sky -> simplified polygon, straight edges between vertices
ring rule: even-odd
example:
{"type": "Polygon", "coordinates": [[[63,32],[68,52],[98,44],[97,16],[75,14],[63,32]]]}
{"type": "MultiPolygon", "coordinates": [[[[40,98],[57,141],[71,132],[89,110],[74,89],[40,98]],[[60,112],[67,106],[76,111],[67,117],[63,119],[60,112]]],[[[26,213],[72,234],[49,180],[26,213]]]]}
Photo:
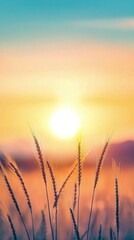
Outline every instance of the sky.
{"type": "Polygon", "coordinates": [[[43,0],[3,1],[0,0],[0,93],[0,109],[1,113],[0,130],[1,136],[0,138],[1,148],[8,146],[9,149],[15,146],[19,149],[27,148],[27,139],[31,139],[29,128],[33,128],[36,133],[44,140],[48,150],[59,151],[62,145],[64,151],[71,146],[75,147],[75,139],[63,140],[59,139],[51,133],[48,125],[50,117],[54,110],[60,106],[69,105],[78,111],[81,119],[83,134],[83,138],[88,147],[104,140],[109,133],[113,132],[113,141],[122,141],[134,139],[134,33],[134,1],[114,1],[85,1],[73,0],[61,1],[51,0],[47,1],[43,0]]]}

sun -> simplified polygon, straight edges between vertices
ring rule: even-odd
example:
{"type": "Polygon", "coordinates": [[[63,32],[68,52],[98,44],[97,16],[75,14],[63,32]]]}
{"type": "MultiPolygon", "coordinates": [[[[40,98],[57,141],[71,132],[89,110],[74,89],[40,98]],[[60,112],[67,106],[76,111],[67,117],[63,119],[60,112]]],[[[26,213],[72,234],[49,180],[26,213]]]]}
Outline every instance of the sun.
{"type": "Polygon", "coordinates": [[[52,132],[59,137],[64,138],[68,138],[73,136],[77,133],[80,128],[80,119],[78,114],[72,109],[67,107],[62,107],[64,108],[57,109],[52,115],[50,121],[50,127],[52,132]]]}

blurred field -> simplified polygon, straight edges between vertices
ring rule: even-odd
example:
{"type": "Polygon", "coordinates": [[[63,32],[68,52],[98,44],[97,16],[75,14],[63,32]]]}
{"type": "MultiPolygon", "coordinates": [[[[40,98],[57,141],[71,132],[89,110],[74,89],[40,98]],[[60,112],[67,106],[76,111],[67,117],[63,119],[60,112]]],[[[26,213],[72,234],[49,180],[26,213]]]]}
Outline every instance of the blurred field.
{"type": "MultiPolygon", "coordinates": [[[[109,239],[109,230],[111,226],[115,231],[115,193],[114,180],[115,174],[112,167],[106,167],[102,169],[96,192],[91,225],[91,239],[98,239],[99,226],[102,224],[102,239],[109,239]]],[[[134,220],[134,209],[133,205],[134,193],[133,188],[134,190],[133,174],[134,170],[133,166],[128,168],[121,168],[119,175],[119,185],[120,207],[120,239],[134,239],[134,230],[133,226],[134,220]]],[[[45,191],[40,171],[38,170],[29,172],[22,172],[33,206],[34,217],[37,239],[44,239],[40,230],[41,223],[41,210],[44,210],[47,223],[47,235],[48,239],[51,239],[48,220],[45,191]]],[[[70,214],[69,209],[73,204],[74,184],[77,180],[77,170],[70,179],[63,191],[61,199],[59,200],[58,211],[58,240],[65,240],[70,239],[73,234],[72,220],[70,214]]],[[[82,235],[87,228],[87,221],[90,207],[91,195],[93,188],[93,183],[95,175],[95,168],[91,167],[84,167],[82,173],[81,199],[80,200],[80,234],[82,235]]],[[[19,217],[12,203],[12,200],[7,192],[3,182],[1,179],[1,208],[9,211],[14,223],[19,239],[27,239],[22,225],[21,224],[19,217]]],[[[31,231],[31,221],[29,211],[27,207],[25,198],[19,184],[11,173],[10,180],[25,218],[25,220],[29,227],[29,231],[31,231]]],[[[59,189],[63,181],[70,170],[69,167],[54,166],[54,168],[57,184],[57,188],[59,189]]],[[[1,227],[0,231],[1,235],[1,239],[9,239],[11,232],[8,222],[4,222],[1,219],[1,227]]],[[[48,171],[47,173],[49,189],[49,194],[51,201],[51,206],[52,214],[54,217],[53,201],[54,203],[51,180],[48,171]]]]}

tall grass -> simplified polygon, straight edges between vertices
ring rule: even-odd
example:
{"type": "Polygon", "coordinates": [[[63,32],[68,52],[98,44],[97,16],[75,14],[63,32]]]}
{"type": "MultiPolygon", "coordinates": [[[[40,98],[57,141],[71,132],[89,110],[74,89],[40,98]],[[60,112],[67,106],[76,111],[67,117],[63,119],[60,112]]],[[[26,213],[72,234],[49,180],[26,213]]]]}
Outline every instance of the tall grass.
{"type": "MultiPolygon", "coordinates": [[[[72,176],[77,168],[78,164],[78,160],[76,161],[74,161],[73,166],[70,171],[67,175],[61,186],[57,195],[57,198],[53,205],[54,209],[56,207],[58,203],[62,193],[65,187],[69,180],[72,176]]],[[[81,163],[84,162],[84,161],[88,155],[88,153],[81,159],[81,163]]]]}
{"type": "Polygon", "coordinates": [[[73,167],[69,173],[66,177],[61,186],[57,195],[57,198],[54,202],[53,206],[54,208],[57,207],[58,202],[63,190],[65,187],[68,181],[71,177],[76,169],[77,165],[77,162],[73,167]]]}
{"type": "Polygon", "coordinates": [[[46,195],[47,201],[48,211],[50,226],[51,230],[52,238],[54,240],[54,235],[52,221],[50,209],[50,204],[48,191],[48,187],[46,173],[45,168],[44,161],[41,149],[38,141],[36,137],[35,136],[34,134],[33,137],[36,147],[39,159],[41,172],[42,174],[43,180],[45,185],[46,195]]]}
{"type": "Polygon", "coordinates": [[[26,198],[28,207],[29,207],[30,212],[31,216],[32,223],[33,239],[34,240],[35,240],[34,226],[33,211],[31,202],[29,194],[24,181],[20,172],[18,168],[14,162],[12,158],[12,162],[11,160],[10,164],[14,171],[16,175],[19,180],[22,187],[22,189],[26,198]]]}
{"type": "Polygon", "coordinates": [[[70,207],[70,212],[73,223],[74,228],[76,236],[76,239],[79,240],[81,239],[80,236],[77,224],[76,223],[76,222],[73,211],[70,207]]]}
{"type": "Polygon", "coordinates": [[[109,142],[109,139],[105,144],[100,157],[98,163],[96,170],[94,185],[93,190],[91,202],[91,206],[88,220],[87,235],[87,240],[89,239],[89,235],[91,220],[93,208],[94,198],[97,185],[99,178],[102,165],[104,158],[104,156],[106,152],[109,142]]]}
{"type": "Polygon", "coordinates": [[[11,197],[15,207],[21,219],[23,225],[25,229],[28,239],[30,240],[30,238],[27,227],[24,221],[20,208],[16,199],[15,195],[9,182],[8,179],[4,173],[3,175],[4,180],[6,184],[6,185],[11,197]]]}
{"type": "Polygon", "coordinates": [[[116,228],[117,236],[117,240],[119,240],[119,231],[120,227],[119,212],[119,193],[118,184],[118,180],[119,179],[115,178],[115,187],[116,201],[116,228]]]}
{"type": "Polygon", "coordinates": [[[81,185],[82,174],[82,170],[81,155],[81,143],[79,140],[78,147],[78,196],[77,205],[78,203],[77,210],[77,224],[79,230],[79,225],[80,211],[80,199],[81,185]]]}
{"type": "MultiPolygon", "coordinates": [[[[91,203],[90,210],[88,214],[87,228],[85,233],[81,234],[79,230],[81,226],[82,216],[83,216],[80,212],[80,193],[82,174],[82,167],[81,148],[81,144],[79,141],[78,148],[78,157],[77,162],[75,162],[71,170],[67,175],[61,186],[58,192],[57,187],[57,180],[52,167],[49,161],[47,159],[44,163],[43,155],[39,144],[37,138],[33,135],[38,155],[40,168],[42,177],[45,185],[46,195],[47,208],[49,220],[49,224],[51,232],[51,236],[52,240],[60,240],[60,235],[59,230],[61,226],[58,223],[58,218],[60,214],[61,220],[62,218],[62,213],[58,205],[58,204],[64,189],[66,185],[71,178],[77,168],[76,177],[77,175],[77,183],[73,184],[74,188],[72,197],[70,190],[71,200],[71,204],[72,208],[67,209],[70,214],[70,221],[72,220],[71,226],[75,235],[75,239],[79,240],[86,239],[88,240],[93,238],[90,237],[91,223],[95,196],[102,166],[103,160],[109,144],[109,139],[105,144],[102,151],[97,164],[94,181],[92,194],[91,199],[91,203]],[[51,183],[52,183],[53,191],[54,204],[50,204],[49,194],[48,181],[47,171],[49,171],[51,183]],[[54,207],[55,213],[55,225],[53,224],[51,212],[54,207]],[[55,232],[53,231],[55,226],[55,232]]],[[[34,221],[33,210],[31,200],[24,180],[18,167],[13,159],[8,159],[4,158],[3,162],[0,160],[0,173],[5,183],[13,203],[20,217],[21,222],[24,227],[28,240],[31,240],[29,232],[19,205],[15,194],[8,177],[8,172],[9,170],[13,172],[20,183],[26,199],[28,208],[29,208],[31,214],[32,226],[32,235],[34,240],[39,240],[36,237],[36,231],[34,228],[34,221]]],[[[110,229],[109,234],[110,240],[120,240],[120,207],[119,188],[119,184],[118,179],[119,178],[115,177],[113,184],[115,188],[115,203],[116,229],[116,235],[111,227],[110,229]]],[[[47,235],[46,220],[45,218],[46,214],[42,210],[42,220],[41,224],[42,234],[41,239],[50,239],[47,235]]],[[[16,230],[13,224],[14,220],[11,215],[7,214],[8,221],[11,229],[14,240],[18,240],[16,230]]],[[[94,239],[102,240],[104,236],[102,232],[102,225],[100,225],[100,229],[96,231],[96,238],[94,239]]],[[[63,239],[69,239],[69,233],[66,238],[66,234],[63,239]]],[[[62,225],[65,222],[62,220],[62,225]]],[[[68,197],[66,194],[66,201],[68,197]]],[[[70,231],[72,230],[70,227],[70,231]]],[[[72,232],[71,237],[72,239],[72,232]]]]}
{"type": "Polygon", "coordinates": [[[11,218],[9,215],[7,215],[8,221],[10,225],[10,229],[11,228],[14,239],[15,240],[19,239],[17,237],[17,236],[15,228],[11,218]]]}
{"type": "MultiPolygon", "coordinates": [[[[53,191],[54,197],[54,201],[58,200],[57,199],[57,189],[55,177],[51,166],[48,160],[47,162],[46,160],[47,164],[50,174],[52,181],[53,191]]],[[[56,204],[55,211],[55,240],[57,240],[58,232],[57,233],[58,229],[58,207],[56,204]]]]}
{"type": "Polygon", "coordinates": [[[74,190],[73,203],[73,212],[75,210],[77,202],[77,184],[75,182],[74,186],[74,190]]]}
{"type": "Polygon", "coordinates": [[[41,222],[41,231],[42,229],[43,237],[42,235],[43,240],[47,240],[47,229],[45,215],[43,209],[41,212],[41,219],[42,217],[41,222]]]}

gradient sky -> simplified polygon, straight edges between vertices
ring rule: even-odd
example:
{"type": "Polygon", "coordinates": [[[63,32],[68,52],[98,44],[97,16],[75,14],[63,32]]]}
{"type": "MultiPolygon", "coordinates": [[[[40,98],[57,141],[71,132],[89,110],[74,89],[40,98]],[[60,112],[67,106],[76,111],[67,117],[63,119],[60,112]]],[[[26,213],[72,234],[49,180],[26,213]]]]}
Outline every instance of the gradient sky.
{"type": "Polygon", "coordinates": [[[41,0],[37,1],[36,0],[30,1],[19,1],[0,1],[0,23],[1,21],[0,28],[1,36],[0,40],[1,44],[9,44],[13,43],[18,45],[23,44],[30,42],[35,42],[56,38],[71,39],[99,40],[113,42],[125,42],[133,43],[134,37],[133,28],[134,30],[134,22],[133,15],[134,3],[132,0],[126,1],[95,1],[68,1],[58,1],[54,0],[46,1],[41,0]]]}
{"type": "MultiPolygon", "coordinates": [[[[55,145],[57,149],[61,147],[61,140],[55,138],[50,132],[48,124],[51,113],[59,106],[64,105],[70,105],[80,113],[83,130],[83,137],[88,144],[92,142],[98,142],[106,136],[109,132],[114,131],[114,140],[117,141],[121,140],[134,139],[134,10],[134,1],[88,1],[71,0],[63,1],[28,0],[18,1],[0,1],[0,81],[1,85],[0,90],[0,98],[1,120],[0,124],[1,142],[2,147],[9,143],[15,143],[21,139],[26,140],[30,135],[28,127],[29,125],[42,135],[45,139],[48,145],[48,149],[55,145]]],[[[68,147],[68,140],[66,144],[68,147]]]]}

